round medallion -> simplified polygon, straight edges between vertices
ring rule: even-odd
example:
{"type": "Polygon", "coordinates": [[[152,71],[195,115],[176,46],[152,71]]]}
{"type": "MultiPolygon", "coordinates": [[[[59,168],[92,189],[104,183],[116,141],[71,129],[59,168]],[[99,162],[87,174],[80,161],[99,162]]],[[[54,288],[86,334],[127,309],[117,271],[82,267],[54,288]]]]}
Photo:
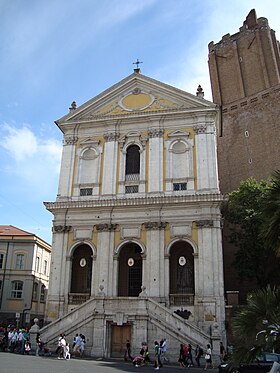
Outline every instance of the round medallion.
{"type": "Polygon", "coordinates": [[[129,258],[127,264],[128,262],[128,266],[132,267],[134,264],[134,259],[133,258],[129,258]]]}
{"type": "Polygon", "coordinates": [[[139,92],[134,91],[134,92],[121,99],[119,103],[123,108],[124,109],[128,111],[138,110],[142,110],[148,107],[152,104],[154,100],[153,96],[147,93],[141,92],[139,89],[139,92]]]}
{"type": "Polygon", "coordinates": [[[186,258],[183,256],[182,255],[179,259],[179,264],[180,266],[184,266],[186,263],[186,258]]]}
{"type": "Polygon", "coordinates": [[[80,266],[83,267],[87,266],[86,265],[86,259],[85,258],[81,258],[80,262],[80,266]]]}

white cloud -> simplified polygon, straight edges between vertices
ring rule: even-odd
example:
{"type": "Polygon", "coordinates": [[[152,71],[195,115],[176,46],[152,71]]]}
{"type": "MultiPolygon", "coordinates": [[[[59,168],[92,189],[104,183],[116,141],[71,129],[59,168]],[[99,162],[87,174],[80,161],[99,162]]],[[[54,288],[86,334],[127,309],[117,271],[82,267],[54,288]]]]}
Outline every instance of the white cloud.
{"type": "Polygon", "coordinates": [[[18,188],[34,193],[44,195],[49,194],[54,195],[57,187],[61,157],[62,145],[56,138],[45,138],[39,137],[26,125],[19,128],[13,125],[7,124],[2,125],[3,140],[0,145],[9,156],[4,171],[11,176],[14,176],[17,181],[18,188]]]}
{"type": "Polygon", "coordinates": [[[3,141],[1,145],[4,149],[6,149],[15,160],[19,162],[24,160],[29,157],[31,157],[37,152],[38,148],[38,143],[36,138],[32,131],[26,127],[21,127],[23,128],[18,129],[7,124],[3,126],[3,131],[7,133],[7,134],[3,136],[3,141]]]}

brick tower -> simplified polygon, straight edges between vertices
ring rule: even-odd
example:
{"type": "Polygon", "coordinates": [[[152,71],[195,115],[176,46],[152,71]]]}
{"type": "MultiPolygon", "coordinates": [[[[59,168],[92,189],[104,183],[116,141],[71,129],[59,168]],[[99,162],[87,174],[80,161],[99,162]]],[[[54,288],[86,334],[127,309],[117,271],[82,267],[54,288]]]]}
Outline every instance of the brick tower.
{"type": "MultiPolygon", "coordinates": [[[[258,180],[266,179],[271,175],[272,171],[280,168],[280,108],[279,104],[280,88],[280,64],[279,43],[276,39],[275,33],[270,27],[266,18],[257,18],[254,8],[249,13],[239,31],[232,35],[226,33],[218,43],[209,42],[209,67],[213,98],[214,102],[220,105],[221,113],[221,123],[218,129],[218,161],[221,192],[226,193],[238,188],[241,180],[253,177],[258,180]]],[[[232,268],[232,263],[234,256],[233,250],[224,242],[225,290],[239,290],[241,301],[245,299],[246,291],[251,289],[243,284],[237,284],[236,275],[232,268]]]]}

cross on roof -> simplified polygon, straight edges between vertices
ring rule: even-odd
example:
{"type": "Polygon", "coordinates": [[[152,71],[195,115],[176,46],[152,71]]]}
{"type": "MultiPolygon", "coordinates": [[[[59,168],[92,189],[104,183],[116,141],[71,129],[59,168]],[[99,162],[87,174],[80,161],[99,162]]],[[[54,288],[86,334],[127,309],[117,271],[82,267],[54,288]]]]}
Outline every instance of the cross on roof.
{"type": "Polygon", "coordinates": [[[133,64],[136,64],[137,68],[138,70],[139,68],[139,64],[144,63],[138,60],[140,59],[137,59],[135,63],[134,61],[133,64]]]}

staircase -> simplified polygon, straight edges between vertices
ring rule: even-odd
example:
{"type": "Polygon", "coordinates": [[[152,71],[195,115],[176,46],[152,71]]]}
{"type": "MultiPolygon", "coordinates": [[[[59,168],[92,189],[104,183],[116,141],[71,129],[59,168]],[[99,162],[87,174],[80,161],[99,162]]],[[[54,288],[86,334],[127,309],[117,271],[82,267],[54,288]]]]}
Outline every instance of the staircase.
{"type": "MultiPolygon", "coordinates": [[[[83,333],[88,336],[93,336],[93,326],[95,318],[101,319],[105,321],[118,322],[118,315],[125,317],[124,320],[130,320],[134,318],[136,324],[139,319],[146,320],[152,329],[155,330],[157,335],[166,336],[169,342],[168,352],[175,357],[177,362],[178,350],[180,343],[191,343],[194,348],[198,344],[205,349],[210,340],[210,336],[205,333],[195,325],[189,321],[182,318],[161,304],[150,298],[120,297],[96,297],[89,300],[67,314],[46,326],[40,330],[42,340],[48,343],[48,345],[52,350],[56,350],[58,337],[62,333],[69,337],[68,342],[71,344],[73,336],[78,332],[86,331],[83,333]]],[[[95,343],[101,343],[89,339],[86,348],[86,353],[90,355],[92,350],[96,351],[95,343]]],[[[110,351],[108,351],[106,357],[110,357],[110,351]]],[[[153,340],[147,342],[152,346],[153,340]]],[[[138,343],[135,349],[138,349],[138,343]]]]}

